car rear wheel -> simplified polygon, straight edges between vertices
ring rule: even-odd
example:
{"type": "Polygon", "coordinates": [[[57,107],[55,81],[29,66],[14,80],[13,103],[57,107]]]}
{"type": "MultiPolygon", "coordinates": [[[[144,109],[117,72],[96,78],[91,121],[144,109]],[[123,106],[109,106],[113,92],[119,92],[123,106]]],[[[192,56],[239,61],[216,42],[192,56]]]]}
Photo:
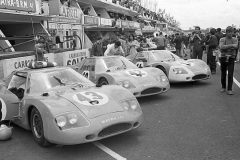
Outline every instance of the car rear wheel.
{"type": "Polygon", "coordinates": [[[102,85],[108,85],[109,83],[107,79],[106,78],[102,78],[99,80],[99,84],[102,85]]]}
{"type": "Polygon", "coordinates": [[[164,67],[162,66],[157,66],[157,68],[163,71],[166,76],[168,76],[166,71],[164,67]]]}
{"type": "Polygon", "coordinates": [[[50,145],[50,143],[45,139],[44,135],[44,131],[42,118],[40,112],[35,108],[33,108],[31,112],[31,127],[32,133],[34,138],[40,146],[45,147],[50,145]]]}

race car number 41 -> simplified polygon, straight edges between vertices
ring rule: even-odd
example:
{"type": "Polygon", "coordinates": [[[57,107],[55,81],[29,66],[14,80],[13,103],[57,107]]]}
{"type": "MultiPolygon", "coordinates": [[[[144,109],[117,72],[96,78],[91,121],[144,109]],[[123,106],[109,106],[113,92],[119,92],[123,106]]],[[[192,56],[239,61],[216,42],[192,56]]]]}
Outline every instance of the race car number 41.
{"type": "Polygon", "coordinates": [[[83,105],[91,106],[102,105],[106,104],[109,100],[109,99],[105,94],[98,92],[92,92],[88,91],[86,92],[80,92],[73,95],[73,99],[78,103],[82,104],[83,105]]]}

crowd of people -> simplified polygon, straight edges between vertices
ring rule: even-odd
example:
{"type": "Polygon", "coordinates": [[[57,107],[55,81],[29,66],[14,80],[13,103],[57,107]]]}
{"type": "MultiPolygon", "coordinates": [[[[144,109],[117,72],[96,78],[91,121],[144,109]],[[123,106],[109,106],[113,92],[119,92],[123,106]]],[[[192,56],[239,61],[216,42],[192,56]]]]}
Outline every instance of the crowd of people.
{"type": "Polygon", "coordinates": [[[141,36],[135,36],[134,34],[130,34],[127,36],[122,35],[118,33],[117,34],[115,39],[111,41],[107,38],[99,37],[97,41],[93,44],[91,52],[91,56],[101,56],[120,55],[125,57],[134,55],[145,48],[150,48],[160,50],[164,50],[170,46],[174,46],[176,50],[176,55],[182,58],[186,58],[188,56],[185,51],[185,49],[190,49],[190,58],[195,59],[202,59],[203,53],[207,53],[207,64],[208,64],[212,74],[216,74],[217,62],[221,63],[220,64],[221,76],[221,81],[222,87],[221,92],[226,91],[229,95],[233,95],[232,87],[233,83],[234,63],[239,61],[239,57],[240,49],[239,45],[240,39],[240,31],[230,26],[226,28],[226,33],[222,33],[221,28],[211,28],[209,33],[205,34],[201,33],[200,27],[196,27],[192,34],[177,33],[172,35],[163,35],[162,32],[158,33],[154,36],[155,35],[141,36]],[[226,87],[226,82],[227,70],[228,72],[228,84],[226,87]]]}

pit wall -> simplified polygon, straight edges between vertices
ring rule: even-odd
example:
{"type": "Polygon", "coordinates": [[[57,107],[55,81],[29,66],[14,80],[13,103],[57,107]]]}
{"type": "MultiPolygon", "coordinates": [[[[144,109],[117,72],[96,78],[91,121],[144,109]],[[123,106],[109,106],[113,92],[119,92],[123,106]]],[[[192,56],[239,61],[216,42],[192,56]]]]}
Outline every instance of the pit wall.
{"type": "MultiPolygon", "coordinates": [[[[22,70],[26,68],[27,68],[27,66],[28,62],[36,60],[35,59],[35,57],[34,52],[28,53],[30,52],[23,53],[25,52],[21,53],[11,53],[11,57],[9,54],[7,56],[1,55],[0,56],[0,79],[7,77],[12,71],[17,70],[22,70]]],[[[44,55],[47,62],[48,61],[55,62],[60,66],[74,65],[74,64],[78,63],[87,57],[91,56],[90,55],[90,53],[88,49],[81,49],[83,50],[78,50],[70,51],[59,53],[49,53],[44,55]]]]}

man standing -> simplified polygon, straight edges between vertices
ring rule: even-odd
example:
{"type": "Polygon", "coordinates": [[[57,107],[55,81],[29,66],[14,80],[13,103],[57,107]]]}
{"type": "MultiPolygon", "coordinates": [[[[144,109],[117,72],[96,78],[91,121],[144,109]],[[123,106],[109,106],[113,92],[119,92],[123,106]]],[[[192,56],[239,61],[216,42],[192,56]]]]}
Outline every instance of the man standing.
{"type": "Polygon", "coordinates": [[[193,59],[202,59],[203,51],[203,47],[205,40],[204,36],[202,35],[200,31],[200,27],[196,26],[198,27],[195,27],[195,30],[193,36],[191,38],[190,42],[192,43],[193,47],[193,59]]]}
{"type": "Polygon", "coordinates": [[[124,56],[124,52],[121,46],[121,42],[120,41],[116,41],[115,43],[108,45],[108,47],[104,54],[104,56],[106,56],[119,55],[124,56]]]}
{"type": "Polygon", "coordinates": [[[157,35],[153,40],[156,44],[157,46],[157,50],[165,50],[165,39],[161,31],[159,36],[157,35]]]}
{"type": "Polygon", "coordinates": [[[181,52],[182,43],[183,41],[180,35],[178,34],[180,33],[176,33],[176,36],[173,42],[175,43],[176,53],[177,56],[182,57],[181,52]]]}
{"type": "Polygon", "coordinates": [[[92,47],[91,56],[103,56],[103,52],[102,41],[102,37],[99,37],[95,43],[94,43],[92,47]]]}
{"type": "Polygon", "coordinates": [[[221,50],[221,56],[220,60],[221,66],[221,79],[222,89],[219,91],[224,92],[226,91],[226,75],[228,69],[228,81],[227,92],[229,95],[233,95],[232,87],[233,83],[234,64],[236,54],[236,50],[238,46],[238,39],[234,37],[233,38],[234,30],[231,26],[228,26],[226,29],[226,37],[221,38],[220,41],[219,46],[221,50]]]}
{"type": "Polygon", "coordinates": [[[212,28],[210,31],[209,39],[206,42],[207,46],[208,44],[207,55],[207,63],[209,66],[212,74],[216,74],[216,66],[217,68],[216,61],[216,55],[213,54],[213,52],[216,48],[218,45],[218,41],[216,35],[215,37],[215,32],[216,32],[215,28],[212,28]]]}
{"type": "MultiPolygon", "coordinates": [[[[125,54],[129,54],[127,52],[127,45],[126,41],[122,38],[121,34],[118,33],[117,36],[117,41],[120,41],[121,43],[121,47],[122,47],[125,54]]],[[[124,57],[128,55],[123,55],[124,57]]]]}
{"type": "Polygon", "coordinates": [[[220,39],[224,37],[224,35],[221,31],[221,28],[217,28],[217,30],[216,34],[215,34],[218,40],[218,45],[220,40],[220,39]]]}

